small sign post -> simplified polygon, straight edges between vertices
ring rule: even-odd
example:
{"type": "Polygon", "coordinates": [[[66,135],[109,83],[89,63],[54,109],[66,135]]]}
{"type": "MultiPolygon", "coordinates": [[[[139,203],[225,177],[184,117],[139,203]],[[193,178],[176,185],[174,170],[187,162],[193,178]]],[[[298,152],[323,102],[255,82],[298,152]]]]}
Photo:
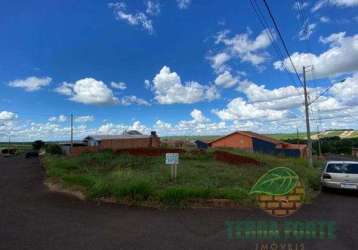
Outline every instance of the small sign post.
{"type": "Polygon", "coordinates": [[[166,162],[165,160],[166,165],[167,165],[171,167],[171,177],[172,179],[176,179],[177,173],[177,166],[179,163],[179,153],[166,153],[166,162]]]}

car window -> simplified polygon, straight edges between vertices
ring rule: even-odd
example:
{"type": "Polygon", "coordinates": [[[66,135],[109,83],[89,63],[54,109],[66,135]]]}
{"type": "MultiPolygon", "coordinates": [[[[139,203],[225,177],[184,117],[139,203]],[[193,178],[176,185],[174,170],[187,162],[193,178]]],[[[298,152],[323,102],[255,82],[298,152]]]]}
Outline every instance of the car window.
{"type": "Polygon", "coordinates": [[[349,164],[345,167],[347,168],[347,172],[345,173],[354,174],[358,174],[358,164],[349,164]]]}
{"type": "Polygon", "coordinates": [[[339,173],[354,174],[358,174],[358,164],[329,164],[327,167],[326,172],[329,173],[339,173]]]}
{"type": "Polygon", "coordinates": [[[344,173],[343,170],[343,164],[329,164],[326,169],[326,172],[329,173],[344,173]]]}

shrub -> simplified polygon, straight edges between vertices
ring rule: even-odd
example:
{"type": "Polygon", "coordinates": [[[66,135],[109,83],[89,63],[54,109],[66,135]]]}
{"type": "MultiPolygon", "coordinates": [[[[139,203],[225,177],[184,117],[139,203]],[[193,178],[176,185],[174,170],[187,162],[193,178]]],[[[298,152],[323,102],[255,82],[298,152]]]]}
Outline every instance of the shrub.
{"type": "Polygon", "coordinates": [[[98,178],[89,190],[88,195],[90,198],[94,198],[110,196],[112,194],[111,189],[111,184],[106,180],[102,178],[98,178]]]}
{"type": "Polygon", "coordinates": [[[37,140],[33,142],[32,145],[33,149],[35,150],[39,150],[45,146],[45,143],[41,140],[37,140]]]}
{"type": "Polygon", "coordinates": [[[115,197],[119,199],[124,198],[128,198],[133,201],[143,201],[148,199],[152,193],[153,189],[153,188],[152,184],[148,181],[141,179],[135,179],[122,183],[118,183],[112,184],[112,186],[111,191],[115,197]]]}
{"type": "Polygon", "coordinates": [[[108,176],[106,180],[110,185],[110,193],[118,199],[127,198],[133,201],[143,201],[148,199],[150,195],[152,195],[154,188],[155,184],[150,177],[136,170],[128,169],[119,169],[108,176]]]}
{"type": "Polygon", "coordinates": [[[48,153],[54,155],[62,155],[63,153],[62,148],[57,144],[47,144],[46,147],[46,153],[48,153]]]}
{"type": "Polygon", "coordinates": [[[65,183],[70,184],[77,185],[90,188],[96,183],[94,178],[92,176],[86,175],[66,175],[62,178],[65,183]]]}

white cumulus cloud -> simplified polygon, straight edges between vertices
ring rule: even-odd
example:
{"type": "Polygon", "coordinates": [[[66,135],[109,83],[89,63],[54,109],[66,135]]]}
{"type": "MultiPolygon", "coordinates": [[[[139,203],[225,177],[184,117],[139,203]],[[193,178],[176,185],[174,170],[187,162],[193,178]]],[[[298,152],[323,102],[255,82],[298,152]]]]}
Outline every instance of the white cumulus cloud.
{"type": "Polygon", "coordinates": [[[94,119],[94,116],[90,115],[86,115],[84,116],[75,116],[74,118],[74,122],[81,123],[85,123],[94,121],[95,117],[94,119]]]}
{"type": "Polygon", "coordinates": [[[25,90],[26,91],[31,92],[39,90],[43,87],[48,86],[52,80],[52,78],[50,77],[38,77],[32,76],[25,79],[17,79],[9,82],[8,85],[12,87],[24,88],[25,90]]]}
{"type": "Polygon", "coordinates": [[[353,7],[358,6],[358,0],[320,0],[316,2],[316,4],[312,7],[311,11],[314,12],[318,11],[320,9],[325,6],[329,6],[345,7],[353,7]]]}
{"type": "Polygon", "coordinates": [[[149,0],[146,4],[147,4],[146,13],[149,15],[154,15],[154,16],[159,14],[160,12],[160,6],[159,2],[149,0]]]}
{"type": "Polygon", "coordinates": [[[197,102],[205,100],[212,100],[218,97],[218,94],[214,86],[209,87],[202,85],[197,82],[193,81],[182,83],[180,76],[176,72],[172,72],[168,66],[163,66],[159,73],[155,76],[153,80],[153,84],[152,88],[155,94],[155,99],[161,104],[165,104],[184,103],[188,104],[197,102]]]}
{"type": "Polygon", "coordinates": [[[197,109],[193,109],[191,113],[190,114],[194,121],[200,123],[204,123],[210,121],[210,120],[203,115],[202,111],[197,109]]]}
{"type": "Polygon", "coordinates": [[[61,85],[56,88],[55,87],[55,92],[56,92],[63,95],[69,96],[73,95],[73,84],[67,82],[63,82],[61,85]]]}
{"type": "Polygon", "coordinates": [[[57,92],[64,95],[70,96],[70,100],[81,103],[86,104],[113,104],[118,102],[118,98],[114,97],[112,90],[105,85],[102,81],[99,81],[93,78],[85,78],[77,81],[74,84],[64,83],[56,89],[57,92]]]}
{"type": "Polygon", "coordinates": [[[150,104],[149,102],[141,98],[139,98],[135,96],[131,95],[133,96],[124,96],[124,97],[120,99],[120,103],[123,105],[128,106],[134,104],[138,105],[142,105],[149,106],[150,104]]]}
{"type": "Polygon", "coordinates": [[[127,84],[123,82],[111,82],[111,87],[117,89],[121,90],[125,90],[127,88],[127,84]]]}
{"type": "Polygon", "coordinates": [[[331,21],[329,17],[323,16],[321,17],[320,18],[320,22],[325,23],[329,23],[331,21]]]}
{"type": "Polygon", "coordinates": [[[257,119],[270,121],[275,120],[280,120],[284,118],[289,117],[289,112],[286,110],[276,110],[270,109],[263,107],[259,107],[254,104],[250,104],[241,97],[238,97],[228,102],[227,107],[221,110],[213,110],[214,113],[221,119],[225,121],[242,120],[253,120],[257,119]]]}
{"type": "Polygon", "coordinates": [[[48,121],[53,122],[66,122],[67,120],[67,116],[63,115],[58,115],[60,116],[53,116],[48,119],[48,121]]]}
{"type": "Polygon", "coordinates": [[[190,6],[191,2],[191,0],[177,0],[177,5],[179,9],[186,9],[190,6]]]}
{"type": "Polygon", "coordinates": [[[224,64],[231,59],[231,57],[228,53],[224,52],[220,52],[222,53],[219,53],[210,57],[209,58],[210,62],[211,60],[211,65],[213,69],[217,72],[221,72],[225,70],[228,67],[224,64]]]}
{"type": "MultiPolygon", "coordinates": [[[[338,74],[354,72],[358,70],[358,35],[346,36],[345,31],[340,33],[335,33],[327,37],[321,37],[320,40],[322,43],[329,44],[329,49],[318,55],[311,53],[302,53],[296,52],[291,55],[294,64],[297,69],[302,69],[302,66],[313,65],[315,78],[321,78],[338,75],[338,74]]],[[[284,66],[293,73],[294,71],[287,57],[284,61],[277,61],[274,63],[274,67],[282,71],[284,70],[284,66]]]]}
{"type": "Polygon", "coordinates": [[[121,1],[114,3],[110,3],[108,6],[113,9],[113,12],[117,20],[121,20],[126,22],[130,25],[135,26],[140,26],[144,29],[148,31],[149,33],[153,33],[154,29],[153,27],[152,20],[147,15],[147,14],[141,11],[137,11],[136,13],[130,13],[127,11],[127,7],[125,3],[122,1],[121,1]]]}
{"type": "Polygon", "coordinates": [[[234,77],[229,71],[226,71],[216,77],[215,82],[216,85],[224,88],[228,88],[232,87],[238,83],[238,77],[234,77]]]}
{"type": "Polygon", "coordinates": [[[1,111],[0,114],[0,121],[10,121],[16,119],[18,117],[17,114],[9,111],[1,111]]]}
{"type": "Polygon", "coordinates": [[[344,81],[336,83],[331,87],[329,92],[332,95],[341,102],[347,105],[354,106],[358,105],[358,74],[356,74],[351,77],[346,78],[344,81]]]}
{"type": "Polygon", "coordinates": [[[299,40],[308,40],[314,32],[315,29],[317,25],[318,24],[305,22],[302,28],[299,32],[299,40]]]}
{"type": "Polygon", "coordinates": [[[270,38],[269,30],[264,29],[253,41],[250,37],[250,32],[237,34],[232,37],[228,37],[228,31],[223,31],[218,34],[216,41],[217,44],[222,44],[226,46],[225,51],[233,57],[237,57],[243,62],[248,62],[255,66],[259,65],[263,63],[269,58],[269,54],[264,50],[269,47],[272,42],[270,38]]]}

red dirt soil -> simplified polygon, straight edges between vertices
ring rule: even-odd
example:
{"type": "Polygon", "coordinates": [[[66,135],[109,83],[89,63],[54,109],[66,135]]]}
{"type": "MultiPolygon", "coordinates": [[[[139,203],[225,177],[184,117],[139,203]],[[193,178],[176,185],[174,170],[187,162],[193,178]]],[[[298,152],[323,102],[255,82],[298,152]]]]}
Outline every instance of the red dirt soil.
{"type": "Polygon", "coordinates": [[[258,161],[252,158],[247,157],[238,155],[223,151],[216,151],[215,150],[214,155],[215,160],[220,161],[231,164],[240,166],[245,165],[250,165],[261,166],[261,163],[258,161]]]}

